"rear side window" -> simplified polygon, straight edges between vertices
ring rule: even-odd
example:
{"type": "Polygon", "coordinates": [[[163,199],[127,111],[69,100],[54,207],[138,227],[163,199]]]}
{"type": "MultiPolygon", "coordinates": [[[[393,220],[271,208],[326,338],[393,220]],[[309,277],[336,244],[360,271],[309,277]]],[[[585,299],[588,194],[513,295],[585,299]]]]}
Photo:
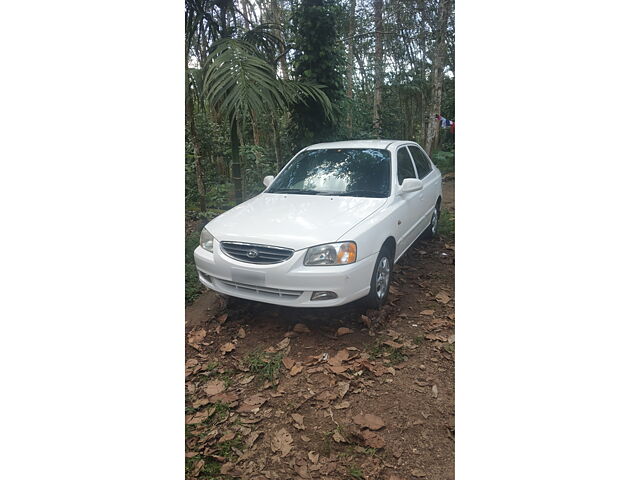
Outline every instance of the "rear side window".
{"type": "Polygon", "coordinates": [[[411,153],[417,169],[418,173],[418,177],[422,179],[431,172],[432,168],[430,163],[427,157],[424,152],[415,146],[408,146],[411,153]]]}
{"type": "Polygon", "coordinates": [[[401,147],[397,153],[397,171],[398,183],[401,185],[405,178],[416,178],[414,166],[408,151],[407,151],[406,147],[401,147]]]}

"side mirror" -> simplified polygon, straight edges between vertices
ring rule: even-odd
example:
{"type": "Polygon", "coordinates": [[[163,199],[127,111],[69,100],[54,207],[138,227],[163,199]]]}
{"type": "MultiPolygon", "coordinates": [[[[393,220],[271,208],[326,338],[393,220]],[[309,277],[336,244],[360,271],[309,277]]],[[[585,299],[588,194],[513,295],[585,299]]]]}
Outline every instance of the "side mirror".
{"type": "Polygon", "coordinates": [[[401,193],[407,193],[422,190],[423,186],[421,180],[414,178],[408,178],[403,181],[401,188],[401,193]]]}
{"type": "Polygon", "coordinates": [[[274,176],[272,175],[268,175],[270,176],[265,176],[263,180],[263,184],[267,187],[269,187],[272,183],[274,180],[274,176]]]}

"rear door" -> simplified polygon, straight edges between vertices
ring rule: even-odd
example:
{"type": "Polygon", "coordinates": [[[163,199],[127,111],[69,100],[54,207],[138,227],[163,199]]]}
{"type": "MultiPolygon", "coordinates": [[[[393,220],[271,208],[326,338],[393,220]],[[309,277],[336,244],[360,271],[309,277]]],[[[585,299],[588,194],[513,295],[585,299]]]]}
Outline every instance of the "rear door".
{"type": "Polygon", "coordinates": [[[418,145],[409,145],[408,148],[414,162],[418,176],[421,180],[423,184],[423,189],[420,196],[421,207],[420,222],[420,232],[427,228],[431,221],[431,217],[439,194],[440,176],[439,172],[434,168],[426,153],[418,145]]]}
{"type": "MultiPolygon", "coordinates": [[[[398,199],[401,203],[399,210],[397,244],[396,252],[398,256],[404,252],[413,242],[421,232],[420,227],[423,213],[422,210],[422,201],[421,197],[422,191],[416,191],[408,193],[398,193],[398,199]]],[[[417,175],[414,163],[406,146],[398,147],[396,159],[397,171],[396,179],[398,192],[405,178],[417,178],[417,175]]]]}

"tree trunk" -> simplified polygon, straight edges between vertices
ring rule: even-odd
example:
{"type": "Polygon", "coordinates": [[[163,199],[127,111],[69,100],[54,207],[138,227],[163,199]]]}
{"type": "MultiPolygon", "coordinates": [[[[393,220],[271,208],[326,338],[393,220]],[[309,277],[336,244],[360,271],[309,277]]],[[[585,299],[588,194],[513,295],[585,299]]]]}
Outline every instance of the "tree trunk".
{"type": "Polygon", "coordinates": [[[242,180],[240,158],[240,140],[238,134],[238,125],[235,119],[231,121],[231,134],[230,138],[231,142],[231,154],[232,158],[231,165],[231,173],[234,192],[234,197],[236,204],[242,203],[242,180]]]}
{"type": "Polygon", "coordinates": [[[274,116],[272,119],[272,124],[274,136],[274,148],[276,164],[276,172],[273,174],[276,175],[280,170],[282,160],[281,157],[282,156],[281,149],[281,141],[279,131],[279,127],[277,119],[274,116]]]}
{"type": "Polygon", "coordinates": [[[285,80],[289,80],[288,70],[286,60],[286,44],[284,35],[282,29],[283,29],[283,25],[280,8],[279,4],[280,0],[272,0],[271,5],[273,21],[277,28],[275,31],[276,36],[280,42],[279,49],[279,62],[282,73],[282,78],[285,80]]]}
{"type": "Polygon", "coordinates": [[[197,136],[195,121],[195,114],[193,104],[193,98],[189,94],[186,108],[187,118],[188,116],[192,143],[194,151],[196,175],[196,183],[197,187],[200,211],[204,212],[206,208],[205,190],[204,181],[204,171],[202,165],[200,153],[200,147],[197,136]]]}
{"type": "Polygon", "coordinates": [[[382,34],[382,0],[374,0],[375,37],[374,76],[374,91],[373,114],[373,134],[379,139],[382,133],[381,122],[382,84],[383,84],[383,57],[382,34]]]}
{"type": "Polygon", "coordinates": [[[354,44],[355,22],[356,0],[350,0],[350,13],[348,35],[348,55],[346,75],[346,96],[349,100],[347,114],[347,129],[349,138],[352,138],[353,134],[353,83],[354,61],[354,44]]]}
{"type": "Polygon", "coordinates": [[[436,33],[436,39],[434,55],[431,72],[431,94],[426,121],[425,150],[431,155],[436,145],[436,139],[439,128],[439,122],[436,117],[440,113],[442,97],[444,57],[446,46],[446,32],[451,6],[450,0],[440,0],[438,8],[438,21],[436,33]]]}

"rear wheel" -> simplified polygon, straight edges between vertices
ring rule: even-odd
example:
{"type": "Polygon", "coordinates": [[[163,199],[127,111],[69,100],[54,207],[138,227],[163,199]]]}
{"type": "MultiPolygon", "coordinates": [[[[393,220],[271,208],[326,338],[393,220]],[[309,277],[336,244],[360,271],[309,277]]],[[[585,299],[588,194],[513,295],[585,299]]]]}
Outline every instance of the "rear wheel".
{"type": "Polygon", "coordinates": [[[379,309],[385,302],[387,298],[391,282],[393,263],[392,253],[390,248],[384,247],[380,252],[377,258],[371,281],[370,290],[367,300],[367,304],[370,308],[379,309]]]}

